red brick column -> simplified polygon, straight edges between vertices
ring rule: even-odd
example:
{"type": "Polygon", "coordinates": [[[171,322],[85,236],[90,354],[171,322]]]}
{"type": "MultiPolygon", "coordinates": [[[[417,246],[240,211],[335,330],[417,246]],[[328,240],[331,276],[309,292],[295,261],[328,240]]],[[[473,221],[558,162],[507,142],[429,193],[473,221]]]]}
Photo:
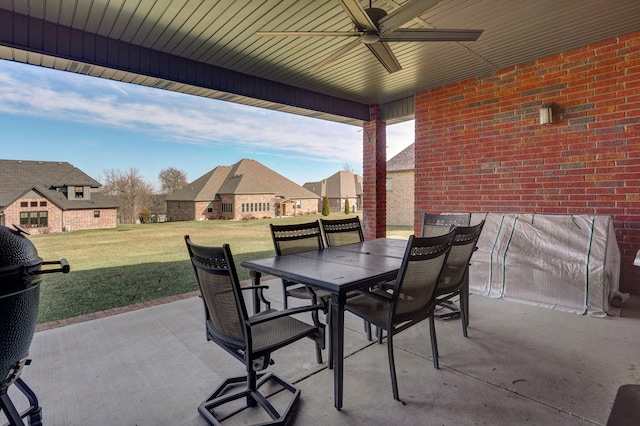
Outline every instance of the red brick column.
{"type": "Polygon", "coordinates": [[[386,123],[381,121],[380,105],[371,105],[371,121],[363,124],[363,223],[365,239],[372,239],[386,236],[386,123]]]}

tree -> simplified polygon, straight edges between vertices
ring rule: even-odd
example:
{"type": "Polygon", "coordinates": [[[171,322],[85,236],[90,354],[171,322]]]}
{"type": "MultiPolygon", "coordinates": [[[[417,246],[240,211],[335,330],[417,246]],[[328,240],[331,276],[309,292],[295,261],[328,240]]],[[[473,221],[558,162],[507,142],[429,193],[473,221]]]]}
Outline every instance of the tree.
{"type": "Polygon", "coordinates": [[[136,223],[139,219],[139,212],[150,204],[153,192],[153,187],[149,182],[145,181],[136,168],[131,168],[126,172],[119,169],[104,170],[104,176],[102,180],[103,188],[103,193],[115,203],[118,207],[119,218],[121,223],[136,223]]]}
{"type": "Polygon", "coordinates": [[[187,177],[185,172],[179,169],[172,167],[171,167],[161,170],[158,177],[161,184],[161,192],[164,194],[169,194],[174,192],[182,188],[187,185],[187,177]]]}
{"type": "Polygon", "coordinates": [[[346,171],[353,174],[358,174],[358,170],[353,166],[349,163],[345,163],[343,166],[343,171],[346,171]]]}
{"type": "Polygon", "coordinates": [[[325,195],[323,201],[322,215],[325,216],[331,215],[330,214],[330,204],[327,195],[325,195]]]}
{"type": "Polygon", "coordinates": [[[345,215],[350,213],[350,206],[349,199],[347,196],[345,199],[344,210],[345,215]]]}

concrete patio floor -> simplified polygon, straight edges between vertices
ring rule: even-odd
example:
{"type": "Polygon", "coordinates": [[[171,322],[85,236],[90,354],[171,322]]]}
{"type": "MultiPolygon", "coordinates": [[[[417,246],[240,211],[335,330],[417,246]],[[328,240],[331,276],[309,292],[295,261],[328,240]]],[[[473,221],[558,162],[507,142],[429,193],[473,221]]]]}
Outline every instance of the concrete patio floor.
{"type": "MultiPolygon", "coordinates": [[[[343,425],[515,425],[582,425],[605,424],[620,384],[640,384],[640,316],[596,318],[471,295],[469,338],[463,338],[459,319],[436,322],[441,369],[433,369],[427,322],[402,332],[394,339],[401,403],[392,399],[386,347],[366,340],[361,320],[346,313],[345,352],[345,393],[343,410],[337,412],[333,405],[333,373],[323,365],[316,364],[313,344],[306,339],[274,354],[275,364],[270,369],[298,386],[303,393],[290,423],[304,425],[320,424],[343,425]]],[[[36,393],[42,407],[43,425],[206,425],[196,407],[224,378],[243,375],[243,366],[213,343],[205,341],[202,306],[198,296],[182,300],[37,332],[31,346],[32,364],[24,368],[22,378],[36,393]]],[[[280,283],[272,280],[268,295],[276,309],[280,309],[280,283]]],[[[22,400],[14,389],[10,393],[17,406],[22,400]]],[[[258,421],[255,412],[248,412],[244,420],[258,421]]],[[[626,304],[636,311],[637,297],[626,304]]]]}

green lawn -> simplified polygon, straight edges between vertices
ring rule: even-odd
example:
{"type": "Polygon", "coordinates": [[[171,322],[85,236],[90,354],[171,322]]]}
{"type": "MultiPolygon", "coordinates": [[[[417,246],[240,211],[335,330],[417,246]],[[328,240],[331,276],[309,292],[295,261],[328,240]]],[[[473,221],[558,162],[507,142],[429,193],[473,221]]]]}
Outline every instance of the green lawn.
{"type": "MultiPolygon", "coordinates": [[[[69,262],[72,271],[66,275],[60,273],[44,275],[41,287],[39,322],[43,323],[128,305],[192,291],[197,289],[183,237],[187,233],[195,243],[206,245],[221,245],[229,242],[238,268],[240,280],[249,279],[248,271],[240,266],[241,261],[275,255],[269,231],[269,223],[298,223],[316,220],[321,214],[295,217],[263,220],[231,221],[172,222],[143,225],[122,225],[114,229],[77,231],[67,233],[29,236],[44,261],[58,260],[65,257],[69,262]]],[[[390,227],[387,233],[389,237],[407,238],[414,230],[410,227],[390,227]]],[[[329,219],[349,217],[339,213],[330,215],[329,219]]]]}

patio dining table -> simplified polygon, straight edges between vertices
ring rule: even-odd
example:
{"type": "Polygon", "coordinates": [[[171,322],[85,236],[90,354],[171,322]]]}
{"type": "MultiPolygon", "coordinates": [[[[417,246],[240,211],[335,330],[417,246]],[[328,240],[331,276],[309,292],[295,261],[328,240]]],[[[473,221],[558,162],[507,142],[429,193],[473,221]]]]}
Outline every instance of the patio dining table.
{"type": "Polygon", "coordinates": [[[348,293],[387,281],[395,279],[401,264],[407,244],[406,240],[387,238],[379,238],[349,245],[333,247],[293,254],[246,261],[241,264],[250,270],[254,285],[260,285],[261,274],[267,274],[293,281],[330,292],[331,296],[331,310],[332,326],[331,333],[334,369],[334,407],[340,411],[343,404],[343,363],[344,341],[344,307],[348,293]]]}

